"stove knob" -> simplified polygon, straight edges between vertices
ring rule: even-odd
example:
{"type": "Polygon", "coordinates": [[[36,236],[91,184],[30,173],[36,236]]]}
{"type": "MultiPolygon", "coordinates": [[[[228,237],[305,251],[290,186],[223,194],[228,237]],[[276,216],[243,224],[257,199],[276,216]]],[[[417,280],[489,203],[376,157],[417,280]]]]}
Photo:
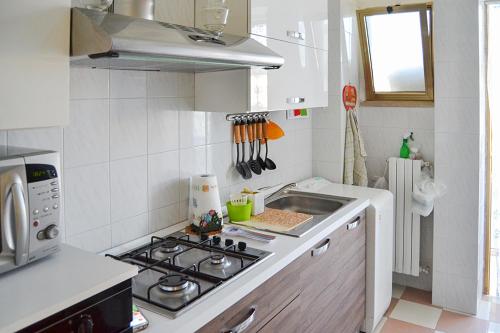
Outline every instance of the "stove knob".
{"type": "Polygon", "coordinates": [[[218,236],[213,236],[212,240],[213,244],[217,246],[218,245],[221,243],[221,238],[218,236]]]}
{"type": "Polygon", "coordinates": [[[53,239],[57,237],[59,233],[59,230],[56,225],[52,224],[53,225],[50,225],[45,229],[44,234],[46,239],[53,239]]]}
{"type": "Polygon", "coordinates": [[[205,233],[201,234],[201,238],[200,236],[201,242],[207,241],[206,240],[208,239],[208,235],[205,233]]]}
{"type": "Polygon", "coordinates": [[[234,243],[235,242],[231,239],[225,239],[225,246],[228,247],[233,245],[234,243]]]}
{"type": "Polygon", "coordinates": [[[244,242],[240,241],[239,243],[238,241],[238,249],[241,251],[245,251],[247,246],[248,245],[244,242]]]}

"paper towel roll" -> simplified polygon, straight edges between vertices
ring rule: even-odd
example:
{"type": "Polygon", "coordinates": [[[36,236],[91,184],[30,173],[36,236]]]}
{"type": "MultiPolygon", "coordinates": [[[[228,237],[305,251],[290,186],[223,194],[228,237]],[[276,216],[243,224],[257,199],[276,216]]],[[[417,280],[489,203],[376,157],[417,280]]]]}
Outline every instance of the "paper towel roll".
{"type": "Polygon", "coordinates": [[[222,212],[216,175],[200,175],[191,177],[190,182],[190,193],[189,208],[191,223],[194,227],[199,228],[203,231],[221,230],[223,224],[222,217],[222,212]]]}

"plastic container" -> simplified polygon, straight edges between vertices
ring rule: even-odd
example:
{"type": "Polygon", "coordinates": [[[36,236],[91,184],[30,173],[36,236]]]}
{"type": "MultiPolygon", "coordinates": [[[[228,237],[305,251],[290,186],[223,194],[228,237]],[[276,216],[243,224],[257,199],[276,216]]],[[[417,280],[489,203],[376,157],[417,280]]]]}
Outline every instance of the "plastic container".
{"type": "Polygon", "coordinates": [[[236,206],[232,205],[231,201],[226,202],[226,204],[228,212],[229,220],[237,222],[246,221],[250,220],[251,215],[252,211],[252,201],[248,200],[248,203],[245,205],[240,205],[236,206]]]}

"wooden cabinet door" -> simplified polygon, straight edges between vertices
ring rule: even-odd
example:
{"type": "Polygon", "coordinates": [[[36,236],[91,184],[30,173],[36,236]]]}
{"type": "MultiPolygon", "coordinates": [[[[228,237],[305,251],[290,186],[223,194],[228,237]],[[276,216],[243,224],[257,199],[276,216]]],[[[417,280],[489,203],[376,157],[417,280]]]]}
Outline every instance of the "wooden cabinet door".
{"type": "Polygon", "coordinates": [[[289,304],[260,330],[259,329],[259,333],[304,333],[301,329],[302,316],[300,316],[300,297],[297,297],[289,304]]]}
{"type": "Polygon", "coordinates": [[[70,26],[70,0],[46,0],[42,1],[22,0],[0,2],[0,43],[1,47],[0,58],[0,130],[7,129],[58,126],[65,126],[69,120],[69,48],[70,26]]]}

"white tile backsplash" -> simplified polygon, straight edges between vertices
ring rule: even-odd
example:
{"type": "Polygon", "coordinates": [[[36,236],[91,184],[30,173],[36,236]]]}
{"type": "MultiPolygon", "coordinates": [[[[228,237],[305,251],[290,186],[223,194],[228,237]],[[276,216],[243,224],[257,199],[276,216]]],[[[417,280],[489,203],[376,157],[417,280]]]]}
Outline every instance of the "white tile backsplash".
{"type": "Polygon", "coordinates": [[[147,156],[141,156],[139,157],[119,160],[111,162],[110,167],[110,174],[111,218],[112,223],[122,219],[138,215],[148,211],[147,198],[148,188],[147,184],[148,174],[148,163],[147,156]]]}
{"type": "Polygon", "coordinates": [[[146,99],[111,99],[110,104],[110,158],[113,160],[147,154],[147,134],[148,130],[147,121],[147,104],[146,99]]]}
{"type": "MultiPolygon", "coordinates": [[[[240,191],[244,186],[255,188],[312,177],[312,119],[286,120],[285,112],[272,112],[272,117],[287,132],[284,138],[269,143],[271,157],[279,165],[277,170],[265,172],[246,181],[233,169],[236,155],[231,124],[225,120],[226,114],[216,113],[194,112],[194,74],[126,71],[79,68],[71,68],[70,124],[64,128],[45,128],[0,132],[0,144],[15,145],[60,151],[63,164],[64,206],[64,222],[61,228],[67,243],[94,252],[102,251],[188,219],[188,180],[191,175],[213,173],[218,176],[221,199],[227,200],[231,191],[240,191]]],[[[247,143],[246,158],[250,157],[247,143]]]]}

